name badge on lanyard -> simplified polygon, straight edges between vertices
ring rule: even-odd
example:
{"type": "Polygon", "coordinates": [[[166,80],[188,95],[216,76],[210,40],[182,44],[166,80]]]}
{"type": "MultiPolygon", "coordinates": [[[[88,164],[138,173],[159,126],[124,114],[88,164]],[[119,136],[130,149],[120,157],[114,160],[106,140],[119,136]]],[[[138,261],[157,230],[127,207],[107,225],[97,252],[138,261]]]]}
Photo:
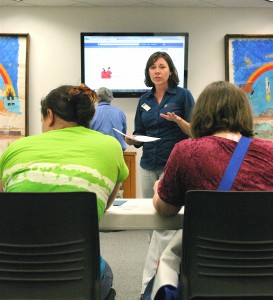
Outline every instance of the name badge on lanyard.
{"type": "Polygon", "coordinates": [[[148,111],[152,108],[150,106],[145,103],[140,106],[147,111],[148,111]]]}

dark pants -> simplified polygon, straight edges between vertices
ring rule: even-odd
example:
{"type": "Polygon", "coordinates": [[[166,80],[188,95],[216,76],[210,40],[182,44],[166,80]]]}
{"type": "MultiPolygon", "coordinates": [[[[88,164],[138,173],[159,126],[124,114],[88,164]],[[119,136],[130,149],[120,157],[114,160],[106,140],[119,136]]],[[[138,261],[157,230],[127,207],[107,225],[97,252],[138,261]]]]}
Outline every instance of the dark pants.
{"type": "Polygon", "coordinates": [[[104,300],[108,295],[112,286],[113,282],[113,274],[111,269],[107,262],[105,260],[105,270],[104,275],[101,281],[101,300],[104,300]]]}

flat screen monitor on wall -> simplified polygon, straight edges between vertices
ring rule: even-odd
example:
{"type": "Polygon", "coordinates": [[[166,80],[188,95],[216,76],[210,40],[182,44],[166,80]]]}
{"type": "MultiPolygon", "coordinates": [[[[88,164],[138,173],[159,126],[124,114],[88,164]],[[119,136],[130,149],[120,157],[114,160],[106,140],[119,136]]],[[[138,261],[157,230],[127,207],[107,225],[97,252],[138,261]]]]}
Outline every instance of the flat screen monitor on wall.
{"type": "Polygon", "coordinates": [[[168,53],[171,57],[177,69],[180,81],[179,86],[183,87],[187,87],[187,70],[188,48],[188,33],[87,33],[81,33],[81,80],[92,89],[96,90],[101,87],[107,87],[113,91],[114,97],[121,98],[139,97],[144,93],[151,89],[144,84],[144,70],[148,59],[151,54],[157,51],[163,51],[168,53]]]}

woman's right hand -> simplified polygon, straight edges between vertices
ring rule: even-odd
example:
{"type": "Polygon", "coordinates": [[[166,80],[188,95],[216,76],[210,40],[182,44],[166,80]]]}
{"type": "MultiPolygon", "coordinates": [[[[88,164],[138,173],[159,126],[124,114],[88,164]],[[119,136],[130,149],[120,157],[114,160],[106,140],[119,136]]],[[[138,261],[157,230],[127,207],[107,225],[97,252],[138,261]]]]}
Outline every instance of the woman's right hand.
{"type": "Polygon", "coordinates": [[[125,136],[125,142],[129,145],[134,145],[138,143],[136,140],[132,139],[134,137],[134,135],[129,135],[125,136]],[[130,138],[131,136],[132,138],[130,138]]]}

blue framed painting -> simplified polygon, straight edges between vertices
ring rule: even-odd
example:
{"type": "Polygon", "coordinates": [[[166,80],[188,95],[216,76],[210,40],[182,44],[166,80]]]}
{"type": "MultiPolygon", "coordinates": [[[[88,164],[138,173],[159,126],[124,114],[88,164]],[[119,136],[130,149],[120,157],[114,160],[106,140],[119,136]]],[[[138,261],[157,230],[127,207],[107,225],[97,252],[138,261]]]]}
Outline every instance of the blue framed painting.
{"type": "Polygon", "coordinates": [[[28,135],[28,120],[27,116],[28,106],[28,61],[29,39],[29,34],[0,34],[0,156],[8,145],[17,139],[28,135]]]}
{"type": "Polygon", "coordinates": [[[261,138],[273,140],[273,97],[272,93],[273,85],[273,35],[254,35],[232,34],[227,34],[225,37],[225,76],[226,80],[231,82],[242,88],[245,92],[251,104],[253,113],[255,134],[261,138]]]}

